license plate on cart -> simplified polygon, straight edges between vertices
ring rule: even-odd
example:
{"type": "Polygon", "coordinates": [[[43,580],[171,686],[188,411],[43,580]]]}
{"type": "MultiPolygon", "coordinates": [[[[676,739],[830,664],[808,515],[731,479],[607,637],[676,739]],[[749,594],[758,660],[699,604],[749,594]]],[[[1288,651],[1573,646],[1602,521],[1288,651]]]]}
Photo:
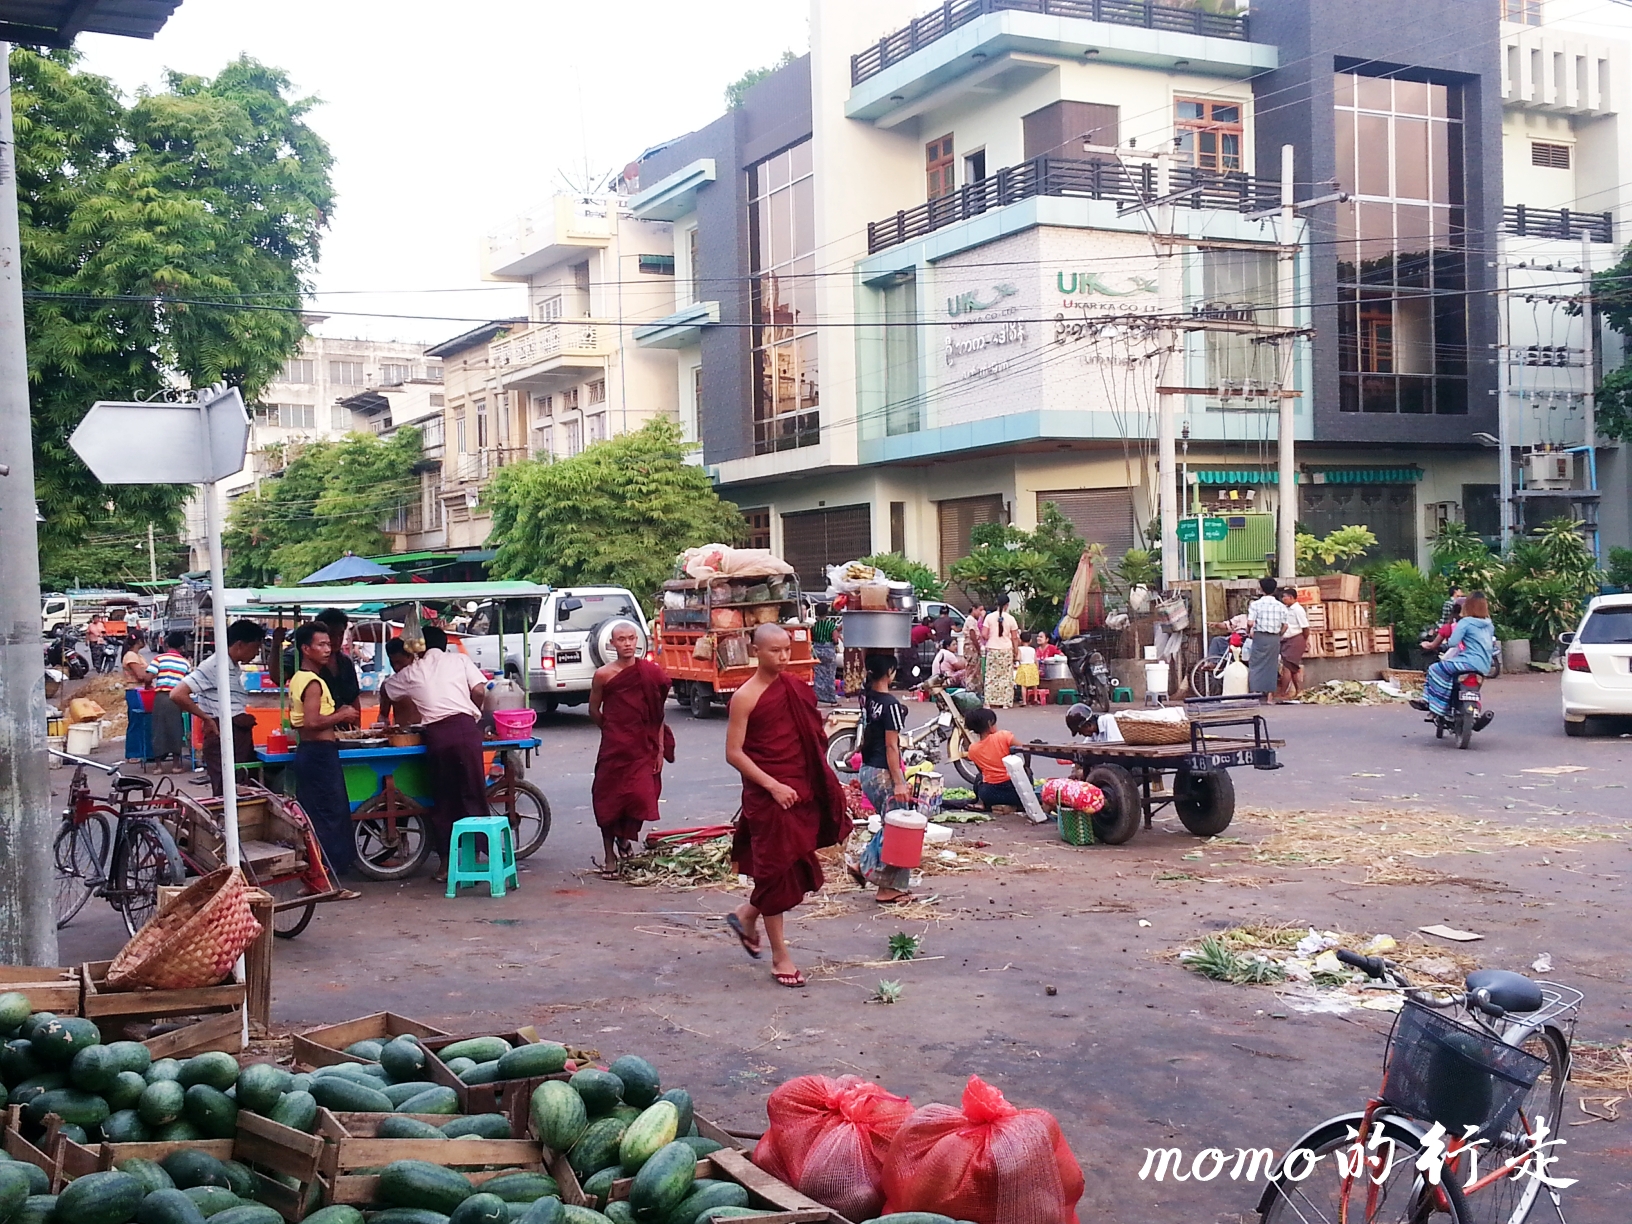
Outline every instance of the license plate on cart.
{"type": "Polygon", "coordinates": [[[1191,753],[1186,756],[1186,768],[1193,773],[1235,767],[1276,768],[1276,755],[1273,748],[1244,747],[1236,749],[1191,753]]]}

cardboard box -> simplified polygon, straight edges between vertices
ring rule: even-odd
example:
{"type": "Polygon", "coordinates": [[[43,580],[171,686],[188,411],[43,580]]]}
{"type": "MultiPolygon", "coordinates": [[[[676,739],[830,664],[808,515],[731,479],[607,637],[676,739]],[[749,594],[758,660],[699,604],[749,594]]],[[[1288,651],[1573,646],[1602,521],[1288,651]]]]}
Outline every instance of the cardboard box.
{"type": "Polygon", "coordinates": [[[32,1011],[48,1011],[61,1016],[77,1016],[81,1014],[82,992],[79,969],[71,967],[0,966],[0,993],[17,992],[27,996],[32,1011]]]}
{"type": "Polygon", "coordinates": [[[388,1040],[394,1036],[411,1035],[423,1038],[447,1037],[446,1030],[389,1012],[380,1012],[353,1020],[315,1028],[293,1037],[293,1051],[296,1064],[312,1067],[348,1062],[361,1063],[367,1061],[344,1052],[345,1047],[361,1040],[388,1040]]]}

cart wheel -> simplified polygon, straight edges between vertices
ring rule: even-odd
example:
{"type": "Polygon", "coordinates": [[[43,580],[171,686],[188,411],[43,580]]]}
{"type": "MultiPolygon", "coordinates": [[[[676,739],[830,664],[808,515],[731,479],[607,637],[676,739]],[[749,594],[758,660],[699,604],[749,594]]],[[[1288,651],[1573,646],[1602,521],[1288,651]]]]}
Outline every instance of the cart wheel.
{"type": "Polygon", "coordinates": [[[960,727],[954,727],[949,748],[954,744],[958,746],[962,755],[953,760],[954,769],[971,788],[981,779],[980,769],[966,757],[971,744],[966,732],[960,727]]]}
{"type": "MultiPolygon", "coordinates": [[[[541,789],[531,783],[518,779],[509,785],[514,793],[514,814],[511,818],[511,823],[515,857],[519,860],[529,857],[541,847],[550,833],[552,817],[549,801],[541,789]]],[[[495,816],[506,816],[506,784],[501,781],[487,791],[489,814],[495,816]]]]}
{"type": "Polygon", "coordinates": [[[421,812],[397,815],[395,822],[395,838],[391,837],[390,825],[383,816],[369,816],[384,807],[383,793],[368,801],[353,814],[353,831],[357,869],[369,878],[382,881],[395,881],[410,877],[421,868],[432,851],[428,814],[421,812]]]}
{"type": "MultiPolygon", "coordinates": [[[[280,938],[291,939],[301,934],[310,922],[315,913],[317,903],[313,901],[303,906],[295,905],[275,910],[273,921],[274,935],[280,938]]],[[[282,903],[296,900],[308,891],[303,881],[297,878],[270,882],[258,885],[271,895],[275,902],[282,903]]]]}
{"type": "Polygon", "coordinates": [[[698,719],[706,718],[710,715],[713,703],[713,690],[711,686],[702,682],[693,682],[690,687],[688,702],[691,716],[698,719]]]}
{"type": "Polygon", "coordinates": [[[1134,836],[1141,824],[1142,802],[1140,788],[1127,770],[1116,765],[1098,765],[1088,772],[1086,781],[1100,789],[1105,797],[1105,806],[1091,817],[1096,841],[1112,845],[1124,844],[1134,836]]]}
{"type": "Polygon", "coordinates": [[[856,740],[855,727],[846,727],[835,731],[827,740],[826,757],[828,764],[842,780],[846,780],[857,772],[851,768],[850,760],[859,746],[856,740]]]}
{"type": "Polygon", "coordinates": [[[1202,837],[1216,836],[1224,831],[1232,821],[1235,807],[1235,791],[1231,777],[1225,769],[1198,773],[1180,769],[1174,779],[1174,806],[1184,827],[1194,835],[1202,837]]]}

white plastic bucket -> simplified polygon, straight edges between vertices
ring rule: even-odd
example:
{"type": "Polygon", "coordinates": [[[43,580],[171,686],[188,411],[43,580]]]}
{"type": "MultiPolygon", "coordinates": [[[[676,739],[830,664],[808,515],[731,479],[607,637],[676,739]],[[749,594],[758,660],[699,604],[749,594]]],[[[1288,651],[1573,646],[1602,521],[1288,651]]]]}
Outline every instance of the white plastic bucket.
{"type": "Polygon", "coordinates": [[[1147,695],[1167,696],[1170,677],[1170,669],[1168,663],[1164,662],[1155,663],[1147,662],[1145,666],[1145,682],[1147,695]]]}
{"type": "MultiPolygon", "coordinates": [[[[46,741],[48,752],[66,752],[66,735],[63,736],[48,736],[46,741]]],[[[61,769],[65,764],[58,756],[48,756],[49,767],[53,769],[61,769]]]]}
{"type": "Polygon", "coordinates": [[[79,723],[69,727],[65,738],[66,746],[65,751],[71,755],[84,756],[94,750],[98,743],[98,726],[94,723],[79,723]]]}

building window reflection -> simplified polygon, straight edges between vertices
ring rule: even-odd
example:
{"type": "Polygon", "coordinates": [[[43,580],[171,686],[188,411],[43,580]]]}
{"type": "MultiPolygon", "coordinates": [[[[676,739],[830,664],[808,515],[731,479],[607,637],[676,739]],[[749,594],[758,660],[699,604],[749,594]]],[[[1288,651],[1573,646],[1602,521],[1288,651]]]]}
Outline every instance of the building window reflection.
{"type": "Polygon", "coordinates": [[[1461,99],[1459,89],[1439,84],[1340,73],[1336,75],[1335,138],[1338,183],[1354,200],[1338,210],[1337,269],[1342,410],[1358,412],[1459,415],[1467,413],[1466,228],[1464,205],[1461,99]]]}
{"type": "Polygon", "coordinates": [[[819,443],[819,376],[814,301],[814,215],[812,149],[807,140],[753,166],[749,172],[749,226],[753,278],[751,292],[754,376],[754,447],[757,455],[819,443]]]}

